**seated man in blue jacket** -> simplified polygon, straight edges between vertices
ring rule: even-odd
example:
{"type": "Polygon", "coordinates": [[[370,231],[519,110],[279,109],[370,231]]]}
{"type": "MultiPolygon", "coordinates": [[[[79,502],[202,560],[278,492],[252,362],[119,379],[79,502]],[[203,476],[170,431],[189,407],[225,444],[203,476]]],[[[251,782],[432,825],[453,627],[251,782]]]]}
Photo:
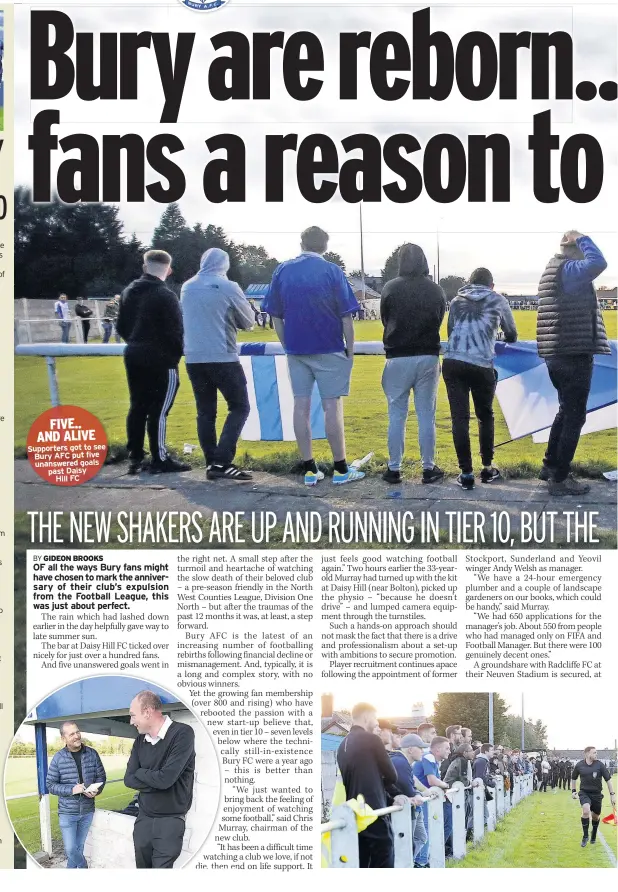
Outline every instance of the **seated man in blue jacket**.
{"type": "Polygon", "coordinates": [[[99,755],[94,749],[82,743],[80,729],[74,721],[63,722],[60,730],[65,746],[54,755],[49,766],[46,784],[49,793],[58,797],[58,807],[59,823],[65,852],[67,859],[67,868],[76,869],[88,867],[83,851],[85,841],[94,816],[95,805],[94,798],[102,792],[106,781],[106,773],[99,755]],[[87,792],[88,788],[97,783],[97,789],[87,792]]]}
{"type": "Polygon", "coordinates": [[[539,356],[545,359],[550,379],[557,392],[559,409],[552,424],[540,479],[548,481],[549,493],[554,496],[571,495],[579,496],[587,493],[591,487],[572,478],[571,465],[586,418],[587,403],[591,385],[594,355],[611,353],[593,282],[606,268],[607,264],[601,252],[591,238],[575,230],[566,232],[560,243],[561,251],[550,259],[541,278],[538,291],[537,342],[539,356]]]}

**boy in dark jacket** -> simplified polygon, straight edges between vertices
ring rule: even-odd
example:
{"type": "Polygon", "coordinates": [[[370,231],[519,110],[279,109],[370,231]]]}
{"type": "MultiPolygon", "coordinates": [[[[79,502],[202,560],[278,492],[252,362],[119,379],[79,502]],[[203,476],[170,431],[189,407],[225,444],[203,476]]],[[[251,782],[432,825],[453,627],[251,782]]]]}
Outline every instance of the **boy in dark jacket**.
{"type": "Polygon", "coordinates": [[[171,272],[171,257],[166,251],[150,250],[144,254],[143,275],[128,286],[122,294],[116,325],[117,332],[127,343],[124,358],[130,395],[130,407],[127,419],[127,435],[130,464],[128,473],[136,474],[140,471],[144,456],[144,438],[147,427],[151,454],[150,472],[154,474],[190,470],[190,465],[175,460],[168,455],[166,447],[166,423],[179,387],[178,364],[183,353],[183,327],[182,316],[177,296],[163,284],[171,272]]]}
{"type": "Polygon", "coordinates": [[[490,763],[493,757],[494,752],[494,748],[492,744],[483,744],[480,751],[475,760],[473,766],[473,775],[474,779],[481,779],[486,787],[495,787],[495,780],[490,771],[490,763]]]}
{"type": "Polygon", "coordinates": [[[592,378],[593,355],[611,353],[593,282],[605,269],[607,264],[601,252],[589,237],[572,230],[564,234],[560,244],[561,252],[550,259],[540,281],[537,323],[537,343],[539,355],[545,358],[549,376],[558,396],[559,410],[552,424],[540,479],[547,480],[550,495],[584,495],[591,487],[572,478],[570,468],[586,418],[586,409],[592,378]]]}
{"type": "Polygon", "coordinates": [[[83,851],[86,838],[94,816],[95,805],[94,798],[101,793],[106,781],[106,773],[99,755],[93,748],[83,745],[79,728],[75,722],[67,721],[61,726],[60,730],[65,746],[54,755],[48,769],[46,783],[49,794],[58,796],[58,810],[59,822],[68,869],[82,869],[88,867],[83,851]],[[92,785],[99,785],[94,789],[88,791],[92,785]]]}
{"type": "Polygon", "coordinates": [[[474,758],[474,751],[470,744],[463,743],[458,746],[454,756],[447,769],[443,778],[448,787],[452,787],[455,782],[459,781],[466,787],[469,783],[468,770],[469,764],[474,758]]]}
{"type": "Polygon", "coordinates": [[[430,279],[427,261],[422,249],[417,245],[407,244],[401,247],[399,254],[399,276],[385,284],[381,297],[380,311],[384,329],[383,339],[386,357],[386,363],[382,378],[382,386],[387,399],[389,416],[388,437],[389,463],[383,477],[388,483],[399,483],[401,479],[401,463],[403,459],[410,393],[413,392],[418,425],[418,438],[423,470],[422,483],[436,483],[444,477],[443,471],[435,465],[436,430],[435,425],[436,399],[439,379],[440,327],[447,307],[443,289],[430,279]]]}

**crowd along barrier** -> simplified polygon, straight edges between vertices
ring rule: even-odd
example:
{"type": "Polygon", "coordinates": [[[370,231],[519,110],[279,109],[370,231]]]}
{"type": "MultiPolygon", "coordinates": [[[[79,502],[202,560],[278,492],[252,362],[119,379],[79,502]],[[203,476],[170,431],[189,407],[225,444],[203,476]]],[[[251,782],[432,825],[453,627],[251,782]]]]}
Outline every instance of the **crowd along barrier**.
{"type": "MultiPolygon", "coordinates": [[[[472,815],[472,838],[474,846],[480,843],[486,835],[494,831],[501,820],[525,798],[533,792],[533,775],[515,777],[512,791],[505,791],[503,777],[495,777],[496,787],[487,789],[493,794],[492,800],[486,801],[486,786],[479,779],[467,788],[459,782],[447,791],[452,811],[452,839],[453,859],[460,860],[465,858],[467,853],[466,832],[466,796],[471,797],[472,815]]],[[[330,834],[329,868],[359,868],[358,832],[355,813],[347,804],[333,808],[330,821],[321,825],[321,835],[330,834]]],[[[394,838],[395,868],[414,868],[411,814],[411,805],[407,802],[403,805],[396,805],[374,811],[377,816],[390,815],[394,838]]],[[[444,807],[446,799],[442,789],[436,789],[422,799],[427,803],[431,868],[445,868],[444,827],[444,807]]]]}

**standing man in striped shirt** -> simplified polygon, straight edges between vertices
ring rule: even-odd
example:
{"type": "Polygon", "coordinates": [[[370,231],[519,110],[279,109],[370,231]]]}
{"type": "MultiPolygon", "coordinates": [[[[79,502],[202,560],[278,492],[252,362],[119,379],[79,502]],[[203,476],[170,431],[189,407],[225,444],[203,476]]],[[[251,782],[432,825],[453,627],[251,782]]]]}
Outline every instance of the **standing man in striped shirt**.
{"type": "Polygon", "coordinates": [[[166,447],[166,423],[179,387],[178,364],[183,353],[183,323],[179,302],[175,294],[164,284],[171,271],[171,256],[163,250],[149,250],[144,255],[143,275],[131,283],[122,293],[116,325],[117,332],[127,342],[124,358],[130,395],[130,407],[127,419],[127,436],[130,465],[128,474],[137,474],[143,467],[145,433],[147,429],[151,454],[150,474],[190,471],[190,465],[177,461],[168,454],[166,447]]]}

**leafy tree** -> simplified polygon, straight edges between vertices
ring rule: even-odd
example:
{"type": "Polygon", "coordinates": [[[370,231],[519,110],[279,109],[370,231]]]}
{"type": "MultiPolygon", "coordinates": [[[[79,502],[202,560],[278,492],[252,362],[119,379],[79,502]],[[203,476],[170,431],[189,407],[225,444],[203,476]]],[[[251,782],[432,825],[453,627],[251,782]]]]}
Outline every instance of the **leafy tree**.
{"type": "Polygon", "coordinates": [[[536,741],[534,748],[539,749],[547,749],[547,728],[540,719],[534,723],[533,730],[536,741]]]}
{"type": "Polygon", "coordinates": [[[30,756],[35,755],[36,749],[34,744],[25,742],[18,738],[16,738],[10,747],[9,757],[22,756],[30,756]]]}
{"type": "MultiPolygon", "coordinates": [[[[546,729],[541,720],[537,720],[537,722],[533,723],[529,721],[524,721],[524,750],[545,750],[547,746],[546,729]]],[[[520,748],[521,744],[521,717],[517,716],[507,715],[506,720],[505,729],[500,742],[507,746],[520,748]]]]}
{"type": "Polygon", "coordinates": [[[17,297],[54,298],[63,291],[71,297],[108,294],[118,292],[139,273],[139,266],[135,269],[135,262],[141,246],[134,236],[129,242],[124,237],[118,208],[112,205],[96,204],[65,205],[56,198],[46,204],[32,204],[29,189],[18,186],[15,191],[15,293],[17,297]]]}
{"type": "Polygon", "coordinates": [[[183,237],[187,230],[187,223],[181,212],[178,203],[170,203],[165,209],[158,224],[153,233],[152,242],[152,248],[157,248],[171,252],[171,246],[183,237]]]}
{"type": "Polygon", "coordinates": [[[352,278],[362,279],[363,274],[361,269],[356,269],[351,271],[348,275],[352,278]]]}
{"type": "Polygon", "coordinates": [[[454,275],[449,275],[440,279],[439,283],[445,294],[446,299],[450,300],[454,298],[461,287],[465,285],[466,281],[463,277],[454,275]]]}
{"type": "MultiPolygon", "coordinates": [[[[452,724],[459,724],[471,728],[473,739],[479,739],[485,742],[489,742],[489,734],[488,693],[440,693],[434,704],[433,720],[438,734],[444,734],[446,727],[452,724]]],[[[494,742],[499,742],[506,728],[507,705],[500,695],[493,693],[494,719],[494,742]]]]}
{"type": "Polygon", "coordinates": [[[190,228],[176,203],[167,206],[153,234],[152,247],[168,251],[172,257],[172,274],[168,281],[169,286],[179,291],[183,282],[195,275],[198,270],[202,254],[210,248],[217,247],[228,252],[230,259],[229,278],[239,282],[241,278],[240,262],[238,249],[228,237],[223,229],[213,224],[203,225],[199,222],[190,228]]]}
{"type": "Polygon", "coordinates": [[[346,269],[344,261],[338,253],[330,251],[324,253],[324,259],[328,261],[337,265],[345,272],[346,269]]]}
{"type": "Polygon", "coordinates": [[[239,283],[244,289],[250,284],[269,284],[274,271],[280,262],[270,257],[264,247],[252,245],[239,244],[235,246],[238,255],[239,277],[239,283]]]}

